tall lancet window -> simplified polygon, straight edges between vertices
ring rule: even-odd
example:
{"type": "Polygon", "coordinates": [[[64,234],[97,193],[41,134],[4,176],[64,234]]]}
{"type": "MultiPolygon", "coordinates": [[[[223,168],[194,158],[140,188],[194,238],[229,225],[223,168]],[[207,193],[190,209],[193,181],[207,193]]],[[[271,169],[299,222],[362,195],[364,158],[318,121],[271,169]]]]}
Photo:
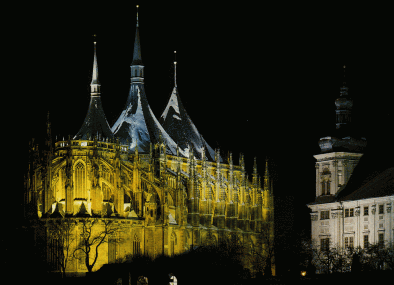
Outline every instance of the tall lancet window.
{"type": "Polygon", "coordinates": [[[86,199],[86,181],[85,168],[83,163],[81,162],[80,162],[76,164],[75,169],[75,187],[76,185],[75,192],[75,198],[80,199],[86,199]]]}
{"type": "Polygon", "coordinates": [[[101,185],[103,185],[102,190],[103,188],[103,202],[110,202],[112,203],[114,199],[113,196],[111,189],[104,183],[101,185]]]}

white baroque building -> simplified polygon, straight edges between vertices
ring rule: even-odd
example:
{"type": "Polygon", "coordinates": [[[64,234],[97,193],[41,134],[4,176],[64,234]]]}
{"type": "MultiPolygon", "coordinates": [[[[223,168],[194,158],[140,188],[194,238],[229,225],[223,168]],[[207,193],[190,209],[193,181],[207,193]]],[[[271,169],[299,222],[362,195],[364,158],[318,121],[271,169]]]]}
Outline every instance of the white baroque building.
{"type": "MultiPolygon", "coordinates": [[[[335,101],[336,109],[336,136],[321,138],[319,142],[321,153],[314,156],[316,160],[316,199],[308,205],[311,211],[311,237],[314,244],[322,249],[335,246],[343,248],[352,247],[359,247],[363,248],[375,243],[386,244],[394,241],[394,215],[393,211],[394,199],[394,166],[376,169],[376,165],[362,159],[367,143],[365,138],[353,136],[354,132],[351,120],[351,113],[354,101],[348,96],[348,89],[345,82],[340,90],[340,97],[335,101]],[[369,172],[364,170],[368,168],[369,172]]],[[[389,159],[381,157],[379,159],[389,159]]]]}

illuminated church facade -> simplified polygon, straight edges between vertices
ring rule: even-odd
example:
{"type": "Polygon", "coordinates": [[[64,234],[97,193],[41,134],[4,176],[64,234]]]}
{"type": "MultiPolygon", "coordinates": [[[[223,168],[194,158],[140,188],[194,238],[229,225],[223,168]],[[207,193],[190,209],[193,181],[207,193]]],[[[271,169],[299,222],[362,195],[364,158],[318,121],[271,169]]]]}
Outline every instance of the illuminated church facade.
{"type": "Polygon", "coordinates": [[[394,170],[392,166],[378,168],[387,157],[380,156],[378,161],[376,155],[364,157],[367,144],[366,138],[356,135],[354,122],[352,122],[352,114],[353,102],[348,93],[348,88],[345,81],[340,89],[340,97],[336,99],[336,135],[321,138],[319,142],[321,153],[314,155],[316,171],[316,196],[314,201],[308,205],[311,211],[311,238],[316,248],[324,250],[335,247],[344,248],[367,248],[372,244],[387,245],[394,242],[394,213],[392,209],[394,201],[394,170]]]}
{"type": "MultiPolygon", "coordinates": [[[[50,123],[48,119],[46,144],[44,152],[39,152],[37,145],[31,144],[29,166],[25,184],[25,215],[27,219],[49,223],[57,219],[70,219],[76,222],[72,242],[77,245],[78,237],[82,234],[78,219],[92,219],[111,220],[123,227],[122,233],[108,237],[98,249],[98,258],[92,270],[97,271],[103,264],[110,263],[129,254],[146,254],[153,257],[162,254],[171,256],[205,244],[216,243],[226,236],[235,235],[248,247],[257,244],[263,229],[270,229],[268,234],[271,245],[273,240],[273,205],[272,182],[269,177],[267,161],[263,179],[259,176],[255,158],[252,179],[248,179],[242,153],[238,165],[233,163],[232,153],[225,162],[218,152],[208,145],[192,122],[180,100],[176,83],[166,109],[158,121],[150,108],[144,89],[144,67],[141,56],[138,19],[138,12],[131,75],[130,92],[124,109],[112,129],[108,124],[102,107],[96,50],[94,42],[94,63],[91,87],[91,99],[87,115],[79,131],[73,138],[52,142],[50,123]],[[118,243],[109,240],[123,240],[118,243]]],[[[66,272],[87,272],[86,261],[82,258],[70,258],[67,264],[66,272]]],[[[47,251],[48,264],[57,258],[52,247],[48,246],[47,251]]],[[[271,272],[275,272],[274,259],[271,272]]],[[[261,251],[267,250],[263,244],[261,251]]],[[[60,269],[54,265],[54,270],[60,269]]]]}

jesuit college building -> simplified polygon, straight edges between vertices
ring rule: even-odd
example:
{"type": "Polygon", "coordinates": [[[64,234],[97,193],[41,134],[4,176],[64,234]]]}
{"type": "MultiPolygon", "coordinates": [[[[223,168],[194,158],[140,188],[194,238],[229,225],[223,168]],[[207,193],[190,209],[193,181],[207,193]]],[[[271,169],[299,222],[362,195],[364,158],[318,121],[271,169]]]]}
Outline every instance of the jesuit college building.
{"type": "MultiPolygon", "coordinates": [[[[354,127],[351,119],[353,102],[348,93],[348,88],[345,81],[340,89],[340,97],[335,100],[336,110],[336,136],[321,138],[319,142],[321,153],[314,155],[316,162],[316,200],[308,205],[311,210],[312,241],[322,249],[332,246],[338,246],[343,248],[356,247],[366,248],[370,244],[387,244],[393,242],[394,230],[394,213],[393,209],[394,197],[394,167],[389,167],[376,172],[376,166],[362,159],[367,143],[365,138],[354,135],[354,127]],[[353,178],[352,174],[356,167],[360,169],[368,167],[374,171],[353,178]]],[[[381,160],[388,159],[380,156],[381,160]]]]}

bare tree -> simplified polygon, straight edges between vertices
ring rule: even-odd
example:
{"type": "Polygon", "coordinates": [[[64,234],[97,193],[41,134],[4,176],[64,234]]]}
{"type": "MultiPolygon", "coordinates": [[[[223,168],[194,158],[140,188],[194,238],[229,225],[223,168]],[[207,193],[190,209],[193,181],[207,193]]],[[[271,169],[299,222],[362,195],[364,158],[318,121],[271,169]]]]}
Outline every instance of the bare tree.
{"type": "Polygon", "coordinates": [[[63,278],[65,277],[65,273],[67,268],[68,261],[72,261],[72,256],[71,254],[72,250],[72,246],[75,239],[74,231],[75,227],[75,220],[67,218],[57,218],[55,219],[48,219],[46,225],[48,231],[49,245],[49,249],[51,254],[54,258],[55,266],[60,268],[63,278]]]}
{"type": "Polygon", "coordinates": [[[254,273],[259,274],[263,273],[263,274],[268,276],[272,275],[272,265],[274,262],[274,252],[273,223],[264,223],[260,231],[258,232],[256,241],[251,241],[251,249],[249,255],[249,259],[254,273]]]}
{"type": "Polygon", "coordinates": [[[88,272],[92,272],[94,266],[98,258],[99,252],[99,247],[103,244],[111,242],[115,242],[118,243],[123,242],[121,235],[125,228],[125,226],[116,220],[108,218],[82,218],[78,220],[78,224],[79,240],[73,252],[73,257],[77,258],[84,259],[86,267],[88,272]]]}
{"type": "Polygon", "coordinates": [[[319,273],[324,273],[326,274],[338,272],[350,272],[355,270],[355,272],[362,271],[394,269],[394,252],[393,245],[390,243],[385,245],[383,244],[369,244],[366,248],[356,247],[348,247],[346,248],[331,244],[324,248],[312,243],[305,242],[303,245],[304,251],[310,254],[313,265],[315,266],[319,273]],[[357,266],[357,269],[351,266],[357,266]]]}
{"type": "Polygon", "coordinates": [[[362,249],[360,257],[362,265],[364,270],[384,270],[388,269],[390,270],[394,269],[394,252],[393,243],[392,242],[388,243],[383,243],[369,244],[367,248],[362,249]]]}

